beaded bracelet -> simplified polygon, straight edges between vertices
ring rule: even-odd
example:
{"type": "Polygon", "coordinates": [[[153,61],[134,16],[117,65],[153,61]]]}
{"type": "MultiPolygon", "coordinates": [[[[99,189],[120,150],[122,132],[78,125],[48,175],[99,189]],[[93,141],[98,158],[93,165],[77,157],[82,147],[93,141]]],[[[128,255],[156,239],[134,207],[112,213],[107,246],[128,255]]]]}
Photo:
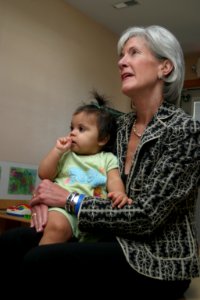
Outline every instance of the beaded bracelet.
{"type": "Polygon", "coordinates": [[[85,195],[83,194],[79,194],[75,192],[73,192],[69,194],[66,200],[65,209],[68,212],[72,214],[78,215],[78,210],[79,212],[80,205],[82,201],[85,197],[85,195]]]}

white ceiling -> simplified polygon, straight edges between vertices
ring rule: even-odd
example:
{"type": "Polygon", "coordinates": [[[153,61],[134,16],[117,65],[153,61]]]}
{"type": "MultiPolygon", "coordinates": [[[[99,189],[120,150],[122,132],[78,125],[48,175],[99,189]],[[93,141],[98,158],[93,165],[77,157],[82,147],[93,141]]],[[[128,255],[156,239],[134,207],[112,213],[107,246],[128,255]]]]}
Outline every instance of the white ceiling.
{"type": "Polygon", "coordinates": [[[120,0],[64,0],[64,1],[105,26],[113,32],[120,34],[128,27],[138,25],[146,26],[147,25],[161,25],[166,27],[174,33],[179,40],[185,53],[189,53],[200,52],[200,0],[137,0],[139,4],[120,9],[113,8],[112,5],[120,2],[120,0]]]}

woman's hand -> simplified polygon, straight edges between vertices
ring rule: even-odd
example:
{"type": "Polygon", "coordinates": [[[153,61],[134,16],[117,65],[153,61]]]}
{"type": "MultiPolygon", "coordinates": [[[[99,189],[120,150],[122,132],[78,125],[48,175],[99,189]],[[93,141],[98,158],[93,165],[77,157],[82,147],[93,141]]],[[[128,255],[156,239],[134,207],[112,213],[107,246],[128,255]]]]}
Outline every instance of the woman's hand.
{"type": "Polygon", "coordinates": [[[47,223],[48,215],[48,207],[65,207],[66,199],[69,194],[69,192],[51,181],[44,178],[35,190],[32,198],[30,201],[30,203],[32,214],[31,226],[36,228],[37,231],[43,231],[43,230],[47,223]]]}
{"type": "Polygon", "coordinates": [[[48,206],[53,207],[55,207],[53,206],[65,208],[66,199],[69,194],[69,192],[65,189],[59,186],[51,181],[47,179],[43,179],[36,189],[33,194],[33,196],[31,200],[30,201],[30,206],[32,207],[37,204],[44,204],[48,206]]]}
{"type": "Polygon", "coordinates": [[[31,221],[31,227],[35,227],[35,228],[37,232],[42,232],[44,229],[47,223],[48,215],[48,206],[44,204],[35,204],[31,209],[32,214],[31,221]]]}

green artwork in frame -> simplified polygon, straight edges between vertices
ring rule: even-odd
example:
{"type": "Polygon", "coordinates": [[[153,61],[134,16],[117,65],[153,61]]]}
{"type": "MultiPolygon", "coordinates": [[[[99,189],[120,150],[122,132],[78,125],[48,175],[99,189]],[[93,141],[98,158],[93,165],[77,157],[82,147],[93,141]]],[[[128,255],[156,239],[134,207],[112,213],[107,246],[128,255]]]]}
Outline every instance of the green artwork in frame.
{"type": "Polygon", "coordinates": [[[37,171],[39,166],[31,164],[14,162],[6,161],[0,161],[0,199],[19,200],[17,199],[24,200],[30,200],[32,196],[33,192],[38,185],[40,181],[37,171]]]}
{"type": "Polygon", "coordinates": [[[30,195],[32,194],[36,184],[37,171],[36,169],[26,168],[15,167],[11,167],[10,170],[9,175],[8,190],[8,194],[13,195],[30,195]]]}

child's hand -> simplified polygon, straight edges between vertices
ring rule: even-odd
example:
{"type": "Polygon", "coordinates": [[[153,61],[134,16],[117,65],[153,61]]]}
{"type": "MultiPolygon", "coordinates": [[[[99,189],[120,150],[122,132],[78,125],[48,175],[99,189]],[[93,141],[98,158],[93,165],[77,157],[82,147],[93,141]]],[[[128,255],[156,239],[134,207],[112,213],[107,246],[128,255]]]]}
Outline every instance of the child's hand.
{"type": "Polygon", "coordinates": [[[56,146],[55,146],[57,150],[58,150],[62,153],[63,153],[69,150],[71,147],[72,140],[70,136],[65,136],[67,137],[62,137],[58,138],[56,142],[56,146]]]}
{"type": "Polygon", "coordinates": [[[113,202],[112,206],[113,208],[116,207],[121,208],[126,204],[130,205],[131,203],[132,205],[133,200],[129,198],[128,198],[126,194],[121,192],[110,192],[109,194],[108,192],[108,197],[111,198],[112,202],[113,202]]]}

